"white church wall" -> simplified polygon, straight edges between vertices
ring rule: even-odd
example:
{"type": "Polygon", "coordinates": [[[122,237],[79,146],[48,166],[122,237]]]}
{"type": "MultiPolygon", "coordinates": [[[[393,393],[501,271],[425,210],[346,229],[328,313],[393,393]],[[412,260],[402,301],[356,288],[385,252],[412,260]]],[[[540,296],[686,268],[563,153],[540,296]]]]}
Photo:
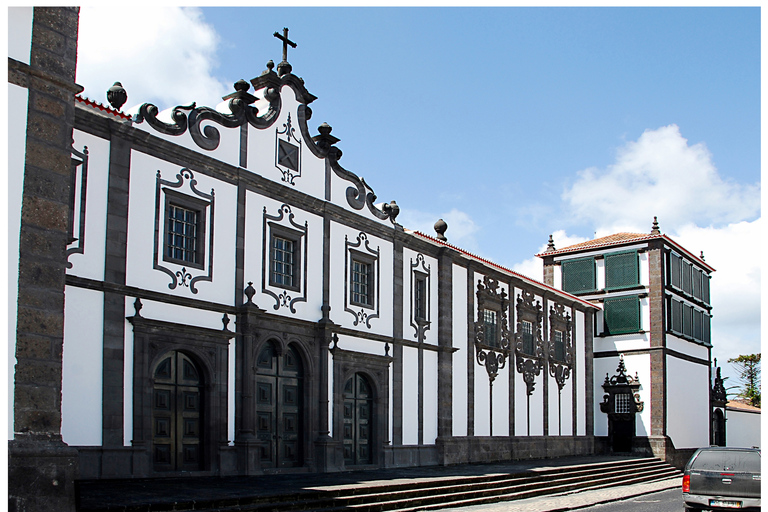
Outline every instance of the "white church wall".
{"type": "MultiPolygon", "coordinates": [[[[223,313],[214,311],[203,310],[199,309],[151,300],[142,299],[141,303],[142,307],[140,312],[141,316],[148,319],[169,322],[198,327],[207,328],[219,331],[223,329],[223,313]]],[[[234,333],[236,328],[235,323],[235,318],[230,316],[230,321],[227,328],[234,333]]],[[[134,306],[132,301],[127,316],[133,316],[135,312],[134,306]]]]}
{"type": "Polygon", "coordinates": [[[690,356],[709,361],[709,349],[705,346],[682,339],[668,332],[666,336],[666,344],[668,349],[690,356]]]}
{"type": "Polygon", "coordinates": [[[433,345],[437,345],[438,297],[438,265],[436,259],[404,247],[403,252],[403,331],[405,339],[416,341],[417,337],[413,321],[414,281],[413,277],[414,271],[424,274],[428,272],[429,294],[426,304],[429,310],[430,327],[425,333],[424,342],[433,345]]]}
{"type": "Polygon", "coordinates": [[[327,391],[328,401],[328,407],[327,416],[329,419],[328,424],[329,436],[333,438],[333,425],[334,421],[329,420],[333,418],[334,402],[334,395],[333,391],[334,379],[333,380],[334,372],[334,362],[332,354],[329,350],[327,353],[328,365],[328,372],[327,383],[328,387],[327,391]]]}
{"type": "MultiPolygon", "coordinates": [[[[79,208],[81,197],[81,189],[79,185],[75,187],[74,216],[75,236],[80,239],[68,245],[68,249],[82,246],[83,253],[71,253],[67,260],[73,267],[66,272],[69,274],[101,281],[104,277],[107,206],[107,193],[109,174],[110,143],[106,140],[78,130],[73,130],[74,149],[82,153],[85,145],[88,150],[88,157],[86,183],[86,200],[84,212],[79,208]],[[84,238],[79,232],[82,212],[85,216],[84,238]]],[[[82,171],[83,166],[79,166],[77,170],[82,171]]]]}
{"type": "Polygon", "coordinates": [[[493,427],[493,436],[506,436],[510,435],[509,414],[509,373],[511,369],[509,365],[510,362],[508,357],[506,367],[499,370],[496,378],[493,383],[492,389],[493,407],[492,421],[493,427]]]}
{"type": "MultiPolygon", "coordinates": [[[[636,426],[635,435],[644,437],[650,435],[651,429],[651,377],[650,354],[625,354],[624,358],[627,375],[634,377],[637,375],[641,384],[639,391],[640,400],[644,402],[644,407],[641,413],[636,414],[636,426]]],[[[595,358],[593,363],[594,371],[594,378],[593,385],[595,401],[594,414],[594,432],[596,436],[608,436],[608,423],[607,414],[602,412],[599,406],[605,393],[602,385],[607,374],[609,378],[616,375],[620,357],[607,357],[595,358]]]]}
{"type": "MultiPolygon", "coordinates": [[[[126,285],[172,294],[183,297],[223,303],[231,303],[235,277],[236,221],[237,190],[235,186],[216,180],[192,169],[196,190],[206,194],[215,193],[213,224],[214,251],[212,281],[200,280],[194,285],[199,293],[193,293],[189,279],[207,275],[211,262],[208,241],[211,234],[211,206],[206,207],[206,223],[204,269],[197,269],[163,260],[162,240],[158,240],[158,252],[156,260],[154,255],[156,202],[156,174],[160,169],[161,179],[175,183],[183,167],[136,151],[132,151],[129,202],[129,212],[126,255],[126,285]],[[172,274],[178,272],[175,277],[160,270],[152,269],[155,262],[172,274]]],[[[181,187],[172,190],[193,198],[199,198],[192,192],[190,179],[184,179],[181,187]]],[[[164,232],[164,192],[161,190],[159,230],[164,232]]]]}
{"type": "Polygon", "coordinates": [[[252,301],[270,313],[310,321],[316,321],[321,317],[323,260],[321,256],[323,251],[323,219],[297,207],[248,191],[246,194],[244,279],[245,283],[251,282],[256,294],[252,301]],[[269,286],[269,238],[271,225],[281,226],[296,232],[306,227],[306,234],[300,243],[299,268],[294,269],[301,283],[299,291],[288,290],[269,286]],[[267,223],[265,232],[265,208],[267,223]],[[306,275],[303,271],[306,263],[306,275]]]}
{"type": "Polygon", "coordinates": [[[553,287],[559,290],[562,290],[562,269],[561,265],[552,265],[553,273],[553,287]]]}
{"type": "Polygon", "coordinates": [[[467,389],[468,384],[467,373],[467,312],[468,308],[467,293],[467,271],[464,267],[453,265],[452,273],[453,277],[453,321],[452,330],[453,348],[457,349],[452,356],[453,391],[452,396],[452,432],[454,436],[467,436],[467,389]]]}
{"type": "Polygon", "coordinates": [[[743,412],[728,408],[726,412],[726,446],[735,447],[757,447],[761,448],[761,414],[758,412],[743,412]]]}
{"type": "Polygon", "coordinates": [[[385,344],[381,342],[350,336],[342,335],[338,335],[338,347],[344,350],[369,354],[385,356],[385,344]]]}
{"type": "Polygon", "coordinates": [[[639,281],[641,285],[646,286],[650,286],[650,275],[649,252],[642,252],[638,254],[639,270],[639,281]]]}
{"type": "Polygon", "coordinates": [[[403,347],[403,386],[402,409],[403,413],[402,424],[402,433],[403,445],[414,445],[418,444],[418,393],[412,391],[418,389],[418,350],[411,347],[403,347]]]}
{"type": "MultiPolygon", "coordinates": [[[[16,341],[18,285],[19,242],[26,148],[26,125],[28,105],[28,89],[8,83],[8,138],[7,155],[8,161],[7,196],[8,232],[7,243],[8,265],[7,271],[8,295],[8,329],[7,333],[8,345],[7,372],[8,384],[7,390],[8,406],[8,439],[12,440],[14,436],[13,430],[14,382],[16,359],[15,355],[16,341]]],[[[29,28],[31,32],[31,7],[26,8],[10,8],[14,13],[9,12],[9,16],[16,15],[21,17],[17,22],[23,24],[26,9],[29,19],[29,28]]],[[[27,62],[29,59],[29,49],[27,49],[27,62]]],[[[26,41],[28,45],[31,38],[26,41]]]]}
{"type": "Polygon", "coordinates": [[[677,449],[709,446],[710,402],[710,391],[708,386],[692,385],[690,383],[709,383],[709,366],[690,362],[668,355],[666,359],[666,370],[667,433],[677,449]]]}
{"type": "Polygon", "coordinates": [[[360,230],[332,222],[330,236],[330,284],[330,316],[333,321],[343,327],[388,336],[392,336],[393,324],[393,288],[391,279],[393,264],[392,243],[360,230]],[[374,265],[378,270],[378,275],[373,284],[374,308],[367,308],[350,304],[349,289],[349,269],[344,266],[349,264],[350,256],[346,254],[349,250],[376,257],[371,252],[378,252],[378,263],[374,265]]]}
{"type": "Polygon", "coordinates": [[[100,446],[102,442],[102,392],[103,370],[103,292],[65,286],[65,306],[64,339],[62,357],[62,371],[61,434],[63,442],[75,446],[100,446]]]}
{"type": "Polygon", "coordinates": [[[576,375],[573,386],[576,385],[577,415],[577,426],[576,435],[586,435],[586,412],[585,408],[586,398],[585,382],[586,354],[585,315],[582,311],[576,311],[574,315],[575,333],[576,333],[574,342],[576,375]]]}
{"type": "Polygon", "coordinates": [[[228,441],[230,446],[234,446],[235,432],[235,419],[236,403],[235,396],[236,386],[235,381],[236,373],[236,338],[229,340],[228,351],[228,357],[227,388],[227,399],[228,409],[227,413],[228,441]]]}
{"type": "MultiPolygon", "coordinates": [[[[142,123],[132,123],[133,127],[151,134],[156,137],[234,166],[239,166],[240,150],[240,128],[227,128],[215,122],[206,119],[200,123],[200,132],[205,135],[205,129],[209,126],[219,132],[219,144],[214,150],[207,150],[200,147],[193,139],[188,128],[182,135],[168,135],[154,129],[145,119],[142,123]]],[[[160,111],[157,116],[158,120],[168,124],[175,124],[172,118],[173,109],[179,105],[156,105],[160,111]]],[[[199,105],[199,107],[206,106],[225,114],[231,114],[227,101],[214,105],[199,105]]],[[[125,113],[132,116],[138,113],[142,103],[141,99],[129,98],[132,103],[137,100],[141,102],[126,109],[125,113]]],[[[179,110],[188,116],[190,110],[179,110]]]]}
{"type": "Polygon", "coordinates": [[[638,333],[624,334],[617,336],[598,337],[594,339],[593,349],[595,353],[606,352],[627,352],[637,350],[646,350],[650,348],[650,332],[638,333]]]}
{"type": "Polygon", "coordinates": [[[491,429],[490,417],[489,413],[490,409],[490,389],[488,376],[484,367],[475,364],[474,383],[474,436],[489,436],[491,429]]]}
{"type": "Polygon", "coordinates": [[[437,418],[438,396],[437,376],[438,364],[438,353],[424,349],[423,354],[423,413],[423,444],[435,444],[435,440],[437,436],[437,418]]]}
{"type": "Polygon", "coordinates": [[[595,262],[595,267],[596,289],[601,290],[605,288],[605,284],[606,280],[605,275],[605,259],[597,259],[595,262]]]}
{"type": "MultiPolygon", "coordinates": [[[[325,198],[325,162],[312,154],[308,147],[312,140],[305,140],[301,132],[297,113],[299,104],[291,87],[283,86],[281,90],[281,98],[282,104],[280,113],[273,125],[265,129],[258,129],[248,124],[248,170],[267,179],[317,198],[325,198]],[[283,173],[289,168],[282,168],[277,165],[277,155],[278,139],[287,140],[287,133],[291,133],[290,144],[300,147],[299,166],[300,174],[290,171],[293,177],[283,173]]],[[[340,199],[336,203],[343,207],[340,199]]],[[[310,133],[316,133],[310,127],[310,133]]],[[[313,126],[311,120],[309,126],[313,126]]]]}
{"type": "MultiPolygon", "coordinates": [[[[29,65],[31,48],[33,15],[33,7],[23,7],[15,6],[13,7],[8,7],[8,56],[16,60],[29,65]]],[[[9,111],[9,120],[14,118],[9,111]]],[[[9,126],[9,134],[13,133],[9,126]]],[[[9,100],[8,107],[13,103],[9,100]]],[[[24,120],[26,120],[26,111],[25,109],[24,120]]],[[[20,133],[26,134],[26,130],[20,133]]],[[[13,147],[9,144],[8,148],[13,147]]]]}

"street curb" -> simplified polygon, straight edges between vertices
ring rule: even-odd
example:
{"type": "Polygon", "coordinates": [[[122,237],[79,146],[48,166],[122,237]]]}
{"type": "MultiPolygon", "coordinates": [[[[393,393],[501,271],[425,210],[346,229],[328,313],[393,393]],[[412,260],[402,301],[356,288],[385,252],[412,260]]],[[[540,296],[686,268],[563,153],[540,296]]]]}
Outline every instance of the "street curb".
{"type": "MultiPolygon", "coordinates": [[[[617,496],[595,500],[588,503],[578,504],[571,506],[565,506],[558,508],[553,508],[541,509],[541,512],[561,512],[581,509],[597,505],[620,501],[675,488],[680,487],[680,478],[676,477],[665,481],[657,482],[659,486],[641,491],[640,490],[617,496]]],[[[560,495],[564,497],[568,495],[560,495]]],[[[647,484],[639,484],[642,485],[649,485],[647,484]]]]}

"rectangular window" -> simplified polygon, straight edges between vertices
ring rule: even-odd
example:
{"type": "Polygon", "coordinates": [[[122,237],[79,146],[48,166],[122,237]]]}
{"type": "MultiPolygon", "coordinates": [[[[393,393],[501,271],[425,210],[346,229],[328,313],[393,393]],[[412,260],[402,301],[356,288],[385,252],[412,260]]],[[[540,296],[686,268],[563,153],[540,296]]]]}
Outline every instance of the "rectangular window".
{"type": "Polygon", "coordinates": [[[351,271],[351,301],[353,304],[371,307],[372,301],[371,264],[361,261],[353,259],[351,271]]]}
{"type": "Polygon", "coordinates": [[[703,341],[703,313],[698,310],[693,310],[693,338],[698,341],[703,341]]]}
{"type": "Polygon", "coordinates": [[[681,257],[674,253],[670,253],[669,261],[670,263],[670,267],[669,271],[670,277],[670,284],[678,289],[682,289],[682,261],[681,257]]]}
{"type": "Polygon", "coordinates": [[[276,286],[283,286],[289,288],[294,288],[295,276],[295,249],[296,245],[294,241],[278,236],[273,236],[272,240],[270,284],[276,286]]]}
{"type": "Polygon", "coordinates": [[[534,344],[533,327],[531,322],[525,321],[521,321],[522,329],[523,353],[530,355],[534,355],[534,344]]]}
{"type": "Polygon", "coordinates": [[[426,279],[423,277],[416,277],[415,281],[414,300],[414,316],[416,320],[426,320],[426,279]]]}
{"type": "Polygon", "coordinates": [[[639,263],[638,256],[636,251],[632,251],[605,255],[605,274],[606,280],[605,289],[610,290],[639,286],[639,263]]]}
{"type": "Polygon", "coordinates": [[[485,309],[483,312],[484,328],[484,340],[486,344],[492,347],[499,347],[499,337],[497,317],[497,311],[485,309]]]}
{"type": "Polygon", "coordinates": [[[632,412],[631,406],[632,400],[632,395],[624,393],[622,394],[617,394],[614,396],[615,400],[615,412],[621,414],[626,414],[632,412]]]}
{"type": "Polygon", "coordinates": [[[563,290],[570,293],[575,293],[593,291],[596,289],[595,266],[594,258],[584,258],[580,259],[563,261],[561,266],[562,268],[562,274],[563,290]]]}
{"type": "Polygon", "coordinates": [[[554,330],[554,356],[555,360],[560,361],[565,361],[564,333],[559,330],[554,330]]]}
{"type": "Polygon", "coordinates": [[[605,334],[610,335],[633,333],[640,331],[641,326],[640,321],[640,301],[638,296],[628,296],[624,297],[605,299],[604,308],[605,334]]]}
{"type": "Polygon", "coordinates": [[[692,293],[694,297],[698,299],[702,299],[702,282],[701,284],[702,276],[702,272],[697,269],[692,269],[692,293]]]}
{"type": "Polygon", "coordinates": [[[692,264],[687,262],[683,262],[682,267],[682,289],[686,294],[692,295],[693,291],[692,286],[692,264]]]}
{"type": "Polygon", "coordinates": [[[683,329],[682,331],[684,335],[689,337],[693,337],[693,307],[687,304],[683,304],[683,329]]]}
{"type": "Polygon", "coordinates": [[[703,342],[708,345],[711,344],[710,324],[711,318],[709,315],[705,314],[703,316],[703,342]]]}
{"type": "Polygon", "coordinates": [[[201,264],[199,250],[201,243],[199,239],[199,224],[200,211],[189,209],[170,202],[167,209],[168,215],[166,225],[166,258],[186,263],[201,264]]]}
{"type": "Polygon", "coordinates": [[[710,304],[710,277],[706,274],[702,274],[702,299],[705,304],[710,304]]]}
{"type": "Polygon", "coordinates": [[[682,330],[683,304],[678,301],[670,299],[670,315],[671,319],[670,323],[671,329],[674,333],[682,334],[682,330]]]}

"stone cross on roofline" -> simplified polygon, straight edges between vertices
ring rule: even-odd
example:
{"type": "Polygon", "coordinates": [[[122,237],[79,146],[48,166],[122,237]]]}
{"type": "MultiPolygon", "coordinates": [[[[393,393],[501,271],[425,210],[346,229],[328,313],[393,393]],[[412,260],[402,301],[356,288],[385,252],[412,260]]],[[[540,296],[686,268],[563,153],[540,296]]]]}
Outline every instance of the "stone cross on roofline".
{"type": "Polygon", "coordinates": [[[296,43],[288,39],[288,35],[289,29],[284,27],[283,31],[283,35],[281,35],[277,32],[273,33],[274,37],[278,38],[283,42],[282,59],[283,62],[287,62],[287,58],[288,46],[289,45],[293,48],[297,47],[296,43]]]}

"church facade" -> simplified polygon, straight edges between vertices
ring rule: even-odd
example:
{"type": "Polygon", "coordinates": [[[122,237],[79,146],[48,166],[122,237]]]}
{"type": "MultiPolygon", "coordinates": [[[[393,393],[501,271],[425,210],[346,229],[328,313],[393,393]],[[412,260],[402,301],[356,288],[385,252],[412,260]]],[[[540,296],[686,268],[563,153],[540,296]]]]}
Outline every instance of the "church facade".
{"type": "MultiPolygon", "coordinates": [[[[287,61],[288,31],[275,35],[283,41],[283,60],[248,81],[239,80],[220,105],[161,108],[146,102],[124,113],[125,92],[117,82],[107,95],[111,106],[80,96],[74,80],[74,53],[68,50],[58,58],[71,65],[70,75],[50,65],[49,31],[76,33],[76,9],[37,9],[12,13],[30,25],[29,55],[10,58],[9,95],[18,109],[11,114],[9,132],[26,135],[9,149],[10,173],[24,177],[11,192],[20,197],[19,238],[19,268],[15,333],[13,439],[11,443],[11,495],[23,496],[23,471],[45,471],[40,453],[57,453],[56,465],[83,479],[313,472],[493,461],[635,451],[669,455],[678,447],[708,444],[709,394],[693,405],[705,426],[690,435],[673,421],[675,375],[691,366],[708,391],[709,340],[668,334],[657,365],[654,301],[693,307],[708,316],[707,303],[688,296],[655,297],[654,272],[641,265],[634,289],[643,320],[637,337],[614,339],[606,329],[606,305],[585,291],[570,289],[553,269],[541,283],[462,250],[447,241],[445,222],[437,222],[434,235],[407,230],[397,222],[397,202],[379,203],[370,185],[340,164],[342,153],[329,125],[313,120],[310,105],[315,99],[287,61]],[[613,444],[614,430],[603,407],[603,373],[614,374],[621,354],[628,373],[638,372],[640,409],[624,404],[634,426],[629,445],[613,444]],[[59,115],[44,101],[57,86],[66,115],[59,115]],[[43,126],[57,126],[56,158],[43,159],[54,150],[43,126]],[[653,439],[646,448],[636,438],[653,439]]],[[[622,247],[647,264],[669,239],[656,236],[660,248],[622,247]]],[[[545,270],[563,264],[571,253],[544,254],[545,270]]],[[[707,273],[712,269],[673,243],[675,252],[707,273]]]]}

